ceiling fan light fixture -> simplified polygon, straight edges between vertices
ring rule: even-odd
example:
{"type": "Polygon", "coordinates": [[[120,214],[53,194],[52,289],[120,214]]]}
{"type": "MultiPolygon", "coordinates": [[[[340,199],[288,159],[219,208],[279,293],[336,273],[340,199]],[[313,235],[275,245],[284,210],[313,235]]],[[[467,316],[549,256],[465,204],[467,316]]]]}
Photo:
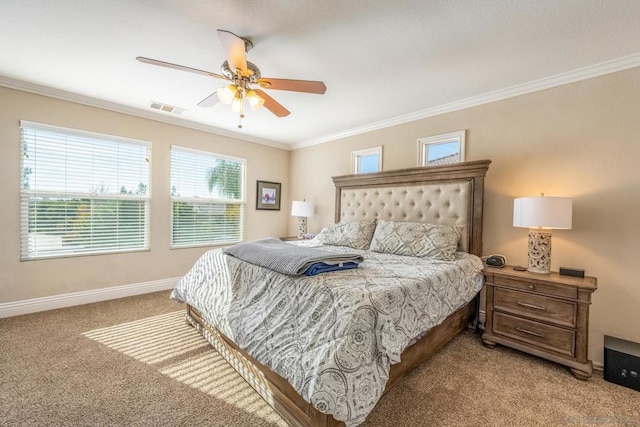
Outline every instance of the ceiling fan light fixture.
{"type": "Polygon", "coordinates": [[[225,87],[218,88],[216,92],[221,101],[225,104],[230,105],[235,98],[238,92],[237,88],[233,83],[225,87]]]}
{"type": "Polygon", "coordinates": [[[246,92],[246,97],[252,109],[252,110],[256,110],[264,105],[265,101],[262,97],[260,97],[254,90],[250,90],[246,92]]]}
{"type": "MultiPolygon", "coordinates": [[[[250,85],[254,85],[264,88],[297,92],[319,94],[324,94],[326,90],[325,84],[320,81],[299,80],[270,78],[262,78],[260,70],[257,66],[247,60],[246,54],[253,45],[249,40],[228,31],[218,29],[217,33],[225,53],[226,58],[221,67],[221,74],[140,56],[135,58],[143,63],[194,73],[228,81],[227,86],[221,87],[197,104],[200,107],[211,107],[219,103],[229,105],[233,112],[239,113],[240,120],[237,128],[242,128],[242,120],[244,116],[244,103],[245,97],[253,110],[263,107],[278,117],[286,117],[291,113],[283,106],[264,92],[257,88],[253,91],[250,85]]],[[[161,110],[169,111],[159,103],[153,103],[161,110]]]]}
{"type": "Polygon", "coordinates": [[[232,112],[233,111],[237,113],[243,113],[243,96],[242,91],[237,91],[236,94],[232,100],[230,105],[231,105],[232,112]]]}

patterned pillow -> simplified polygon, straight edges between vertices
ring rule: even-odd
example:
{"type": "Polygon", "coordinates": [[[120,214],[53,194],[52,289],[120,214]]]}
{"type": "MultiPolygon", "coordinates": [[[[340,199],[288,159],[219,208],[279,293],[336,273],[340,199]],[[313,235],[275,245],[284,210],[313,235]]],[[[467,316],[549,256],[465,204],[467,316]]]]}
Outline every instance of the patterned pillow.
{"type": "Polygon", "coordinates": [[[316,236],[315,241],[327,245],[345,246],[357,249],[368,249],[370,245],[373,234],[376,227],[376,219],[359,220],[344,222],[328,225],[316,236]]]}
{"type": "Polygon", "coordinates": [[[448,261],[454,260],[459,239],[462,231],[462,227],[410,222],[401,222],[378,220],[370,248],[372,251],[419,257],[425,257],[448,261]]]}

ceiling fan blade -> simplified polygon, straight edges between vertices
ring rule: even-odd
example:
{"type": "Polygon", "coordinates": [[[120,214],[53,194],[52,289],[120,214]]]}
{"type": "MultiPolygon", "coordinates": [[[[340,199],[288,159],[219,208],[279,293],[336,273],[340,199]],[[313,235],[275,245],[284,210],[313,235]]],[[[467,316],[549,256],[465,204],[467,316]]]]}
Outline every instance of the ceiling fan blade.
{"type": "Polygon", "coordinates": [[[201,101],[197,104],[199,107],[203,107],[206,108],[215,106],[219,101],[220,103],[220,98],[218,97],[217,92],[215,92],[210,95],[201,101]]]}
{"type": "Polygon", "coordinates": [[[166,62],[148,58],[139,56],[136,59],[141,62],[153,65],[161,66],[174,69],[191,72],[193,73],[210,76],[216,78],[222,79],[226,79],[224,76],[211,72],[184,66],[166,62]]]}
{"type": "Polygon", "coordinates": [[[286,117],[291,113],[287,109],[268,95],[263,91],[259,89],[253,89],[259,96],[265,100],[264,107],[266,108],[278,117],[286,117]]]}
{"type": "Polygon", "coordinates": [[[326,87],[324,83],[320,81],[293,80],[287,79],[262,78],[258,80],[258,84],[265,89],[271,89],[292,91],[319,94],[324,94],[326,91],[326,87]]]}
{"type": "Polygon", "coordinates": [[[244,39],[228,31],[218,29],[217,32],[227,59],[230,68],[234,71],[238,68],[243,76],[248,76],[246,55],[247,47],[244,39]]]}

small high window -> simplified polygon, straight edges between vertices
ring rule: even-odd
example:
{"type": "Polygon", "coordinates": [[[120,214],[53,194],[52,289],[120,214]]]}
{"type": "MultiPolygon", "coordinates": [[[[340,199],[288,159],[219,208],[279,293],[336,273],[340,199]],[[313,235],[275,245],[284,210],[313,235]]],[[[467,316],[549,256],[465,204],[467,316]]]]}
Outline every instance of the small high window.
{"type": "Polygon", "coordinates": [[[432,166],[452,164],[465,161],[465,130],[459,131],[428,137],[418,139],[419,166],[432,166]]]}
{"type": "Polygon", "coordinates": [[[357,174],[378,172],[382,170],[382,146],[368,148],[354,151],[351,154],[352,172],[357,174]]]}

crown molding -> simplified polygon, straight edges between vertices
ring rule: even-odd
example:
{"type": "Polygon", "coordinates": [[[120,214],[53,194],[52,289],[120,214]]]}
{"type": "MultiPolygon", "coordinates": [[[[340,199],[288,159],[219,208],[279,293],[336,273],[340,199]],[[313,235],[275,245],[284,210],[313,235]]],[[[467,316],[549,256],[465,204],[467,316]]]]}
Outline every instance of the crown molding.
{"type": "Polygon", "coordinates": [[[640,66],[640,52],[623,57],[525,83],[452,102],[340,132],[292,144],[287,144],[255,137],[242,135],[214,127],[174,117],[170,117],[144,110],[44,86],[7,77],[0,75],[0,86],[99,108],[187,128],[289,151],[325,143],[344,138],[443,114],[477,106],[592,78],[633,68],[640,66]]]}
{"type": "Polygon", "coordinates": [[[166,116],[162,114],[124,105],[87,96],[52,88],[37,84],[23,81],[0,75],[0,86],[8,88],[67,101],[98,108],[165,123],[182,127],[218,135],[285,150],[292,149],[289,145],[265,139],[243,135],[222,129],[174,117],[166,116]]]}
{"type": "Polygon", "coordinates": [[[477,106],[555,87],[633,68],[640,66],[640,52],[623,57],[540,79],[456,101],[412,113],[373,123],[360,127],[305,141],[291,145],[290,150],[298,149],[324,143],[409,122],[477,106]]]}

